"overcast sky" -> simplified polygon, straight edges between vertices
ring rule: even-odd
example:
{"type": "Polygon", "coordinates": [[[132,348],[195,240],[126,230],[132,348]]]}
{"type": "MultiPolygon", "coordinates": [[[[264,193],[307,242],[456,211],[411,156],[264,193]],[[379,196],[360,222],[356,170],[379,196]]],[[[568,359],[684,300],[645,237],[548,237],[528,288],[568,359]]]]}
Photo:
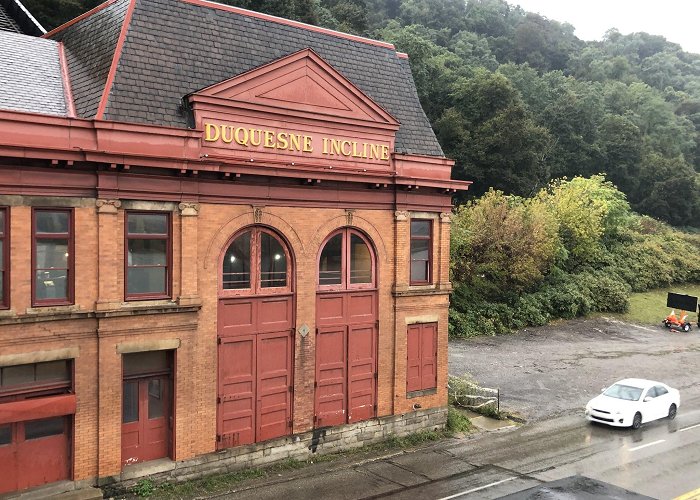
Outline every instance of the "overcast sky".
{"type": "Polygon", "coordinates": [[[582,40],[599,40],[607,30],[614,27],[624,34],[642,31],[652,34],[664,36],[669,41],[680,44],[685,51],[700,53],[700,0],[507,0],[509,4],[520,5],[525,11],[536,12],[545,17],[562,22],[568,22],[576,28],[575,35],[582,40]]]}

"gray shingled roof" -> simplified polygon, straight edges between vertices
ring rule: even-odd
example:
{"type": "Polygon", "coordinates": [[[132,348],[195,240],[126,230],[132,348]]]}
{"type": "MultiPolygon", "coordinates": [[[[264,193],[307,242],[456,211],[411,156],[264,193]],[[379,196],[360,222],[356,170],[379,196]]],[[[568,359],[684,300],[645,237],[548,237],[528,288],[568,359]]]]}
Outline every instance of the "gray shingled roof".
{"type": "Polygon", "coordinates": [[[14,20],[8,13],[5,8],[1,3],[0,5],[0,31],[11,31],[17,33],[21,33],[20,28],[14,20]]]}
{"type": "Polygon", "coordinates": [[[0,31],[0,109],[40,113],[65,116],[67,111],[57,42],[7,31],[0,31]]]}
{"type": "Polygon", "coordinates": [[[128,0],[120,0],[56,34],[53,39],[63,42],[71,81],[71,88],[77,116],[91,118],[95,116],[105,86],[122,25],[128,5],[128,0]]]}
{"type": "MultiPolygon", "coordinates": [[[[137,0],[106,107],[105,118],[111,120],[154,124],[184,128],[188,126],[188,117],[181,104],[184,96],[303,49],[311,48],[355,85],[400,121],[401,125],[396,136],[396,152],[444,156],[439,144],[420,105],[407,60],[399,58],[392,49],[245,15],[173,0],[137,0]]],[[[95,114],[100,92],[99,83],[105,81],[118,33],[117,23],[126,8],[127,0],[118,0],[115,4],[74,25],[55,37],[65,42],[77,112],[80,116],[91,117],[95,114]]]]}

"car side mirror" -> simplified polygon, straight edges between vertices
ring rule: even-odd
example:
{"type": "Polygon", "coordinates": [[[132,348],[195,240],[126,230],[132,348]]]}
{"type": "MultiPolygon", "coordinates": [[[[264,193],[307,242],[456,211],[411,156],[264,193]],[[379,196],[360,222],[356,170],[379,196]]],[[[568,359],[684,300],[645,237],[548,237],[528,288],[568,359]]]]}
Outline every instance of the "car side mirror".
{"type": "Polygon", "coordinates": [[[645,397],[643,401],[646,402],[648,402],[652,400],[653,398],[650,396],[646,396],[648,397],[645,397]]]}

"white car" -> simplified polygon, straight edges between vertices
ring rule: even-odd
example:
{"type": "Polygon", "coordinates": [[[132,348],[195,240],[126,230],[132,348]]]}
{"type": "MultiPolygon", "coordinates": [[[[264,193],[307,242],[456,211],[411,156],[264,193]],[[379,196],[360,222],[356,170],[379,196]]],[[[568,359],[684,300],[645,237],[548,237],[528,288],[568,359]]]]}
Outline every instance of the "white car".
{"type": "Polygon", "coordinates": [[[585,410],[585,415],[588,420],[613,426],[639,428],[641,424],[658,419],[667,417],[671,419],[675,418],[680,402],[679,391],[663,383],[643,379],[629,378],[617,382],[604,390],[602,394],[594,398],[587,403],[585,410]]]}

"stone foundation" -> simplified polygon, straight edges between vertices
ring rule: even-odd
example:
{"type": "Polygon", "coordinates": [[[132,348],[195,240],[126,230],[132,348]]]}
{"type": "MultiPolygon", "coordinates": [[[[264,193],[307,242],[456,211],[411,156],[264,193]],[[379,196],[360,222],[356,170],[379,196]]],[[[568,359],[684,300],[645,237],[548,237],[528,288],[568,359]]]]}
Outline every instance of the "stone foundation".
{"type": "Polygon", "coordinates": [[[323,428],[295,435],[246,446],[241,446],[199,456],[192,459],[177,462],[166,459],[127,466],[120,475],[102,478],[98,481],[100,486],[108,486],[122,488],[129,488],[146,476],[154,482],[174,481],[181,482],[212,474],[223,473],[271,464],[288,459],[305,460],[314,456],[348,450],[383,441],[391,437],[400,437],[424,430],[435,430],[444,428],[447,417],[447,407],[442,407],[415,411],[401,415],[381,417],[344,426],[323,428]]]}

